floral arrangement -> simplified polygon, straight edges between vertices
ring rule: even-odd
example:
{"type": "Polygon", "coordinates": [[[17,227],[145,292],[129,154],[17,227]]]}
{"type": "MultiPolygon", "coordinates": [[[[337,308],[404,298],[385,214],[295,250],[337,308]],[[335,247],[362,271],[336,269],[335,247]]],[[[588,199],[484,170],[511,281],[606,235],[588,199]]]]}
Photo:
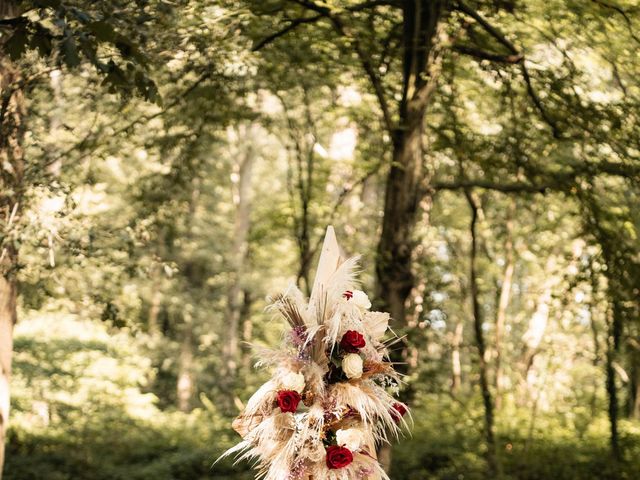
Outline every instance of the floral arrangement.
{"type": "Polygon", "coordinates": [[[271,309],[286,320],[289,327],[281,348],[274,350],[260,349],[258,365],[271,367],[274,375],[249,400],[244,411],[234,422],[234,427],[244,440],[223,455],[236,455],[239,459],[254,459],[259,470],[258,477],[267,480],[290,480],[313,479],[320,480],[389,479],[376,458],[376,446],[400,434],[408,408],[393,397],[401,381],[387,357],[387,349],[399,339],[392,335],[385,341],[389,320],[388,313],[371,311],[371,303],[364,292],[356,289],[355,272],[357,259],[353,258],[338,265],[335,271],[315,289],[308,302],[296,287],[272,299],[271,309]]]}

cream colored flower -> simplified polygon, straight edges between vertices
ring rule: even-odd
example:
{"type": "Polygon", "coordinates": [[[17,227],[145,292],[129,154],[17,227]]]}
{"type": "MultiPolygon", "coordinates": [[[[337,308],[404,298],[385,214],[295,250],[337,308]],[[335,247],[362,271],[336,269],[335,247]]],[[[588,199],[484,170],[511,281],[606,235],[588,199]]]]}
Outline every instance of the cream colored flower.
{"type": "Polygon", "coordinates": [[[346,429],[339,429],[336,433],[336,441],[338,446],[343,446],[347,448],[353,452],[358,450],[362,445],[365,441],[365,434],[362,430],[355,428],[350,428],[346,429]]]}
{"type": "Polygon", "coordinates": [[[388,327],[390,317],[388,313],[378,312],[366,312],[363,322],[365,329],[371,338],[378,341],[382,339],[388,327]]]}
{"type": "Polygon", "coordinates": [[[343,358],[342,363],[342,369],[346,376],[351,379],[354,378],[361,378],[363,371],[363,361],[359,354],[348,354],[343,358]]]}
{"type": "Polygon", "coordinates": [[[360,290],[353,290],[353,294],[351,299],[349,301],[355,304],[363,312],[371,308],[371,303],[366,293],[360,290]]]}
{"type": "Polygon", "coordinates": [[[304,389],[305,385],[305,379],[303,374],[290,371],[282,377],[280,382],[282,390],[288,390],[295,391],[301,394],[304,389]]]}

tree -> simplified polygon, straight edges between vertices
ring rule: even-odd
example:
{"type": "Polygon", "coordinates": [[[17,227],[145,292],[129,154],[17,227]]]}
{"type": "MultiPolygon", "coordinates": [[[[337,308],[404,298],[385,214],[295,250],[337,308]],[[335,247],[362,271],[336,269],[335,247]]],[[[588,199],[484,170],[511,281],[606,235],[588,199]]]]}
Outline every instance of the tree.
{"type": "Polygon", "coordinates": [[[0,249],[0,356],[0,472],[4,461],[4,444],[9,415],[9,387],[11,368],[13,326],[17,320],[17,304],[18,288],[16,276],[19,267],[19,251],[23,229],[21,214],[24,210],[25,193],[29,186],[41,181],[48,175],[47,163],[37,164],[24,156],[23,142],[26,129],[27,115],[24,103],[24,91],[47,72],[46,60],[71,68],[77,67],[83,61],[93,64],[104,77],[104,82],[112,91],[137,92],[152,100],[158,99],[156,86],[143,71],[146,61],[134,39],[119,31],[125,24],[118,19],[125,11],[108,5],[103,8],[91,8],[90,4],[69,5],[54,1],[16,3],[8,0],[0,5],[0,45],[3,54],[0,65],[0,96],[2,100],[0,111],[0,158],[2,162],[2,196],[0,200],[0,217],[3,227],[0,249]],[[35,51],[45,62],[24,60],[20,61],[27,51],[35,51]],[[106,61],[97,52],[101,46],[113,47],[116,51],[106,54],[106,61]]]}

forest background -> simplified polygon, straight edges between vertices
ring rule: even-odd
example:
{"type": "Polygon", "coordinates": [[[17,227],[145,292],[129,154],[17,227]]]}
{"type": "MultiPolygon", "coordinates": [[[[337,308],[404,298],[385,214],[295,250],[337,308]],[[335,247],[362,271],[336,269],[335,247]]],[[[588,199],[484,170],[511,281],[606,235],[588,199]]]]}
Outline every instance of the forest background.
{"type": "Polygon", "coordinates": [[[0,1],[0,435],[4,480],[251,479],[249,466],[212,462],[238,439],[229,424],[266,375],[254,369],[249,343],[275,345],[282,329],[265,311],[266,298],[294,282],[308,292],[325,226],[333,223],[347,252],[362,254],[363,286],[378,308],[392,312],[394,332],[407,337],[392,353],[407,376],[403,397],[413,407],[414,430],[395,447],[381,451],[392,479],[634,479],[640,469],[640,88],[640,8],[634,0],[109,0],[0,1]]]}

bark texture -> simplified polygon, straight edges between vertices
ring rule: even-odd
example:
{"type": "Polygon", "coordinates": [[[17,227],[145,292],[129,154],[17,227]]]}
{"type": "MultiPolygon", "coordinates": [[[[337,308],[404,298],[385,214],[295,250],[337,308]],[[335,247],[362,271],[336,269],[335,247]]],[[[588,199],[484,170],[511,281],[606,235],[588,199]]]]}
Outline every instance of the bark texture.
{"type": "Polygon", "coordinates": [[[472,305],[473,324],[476,344],[478,352],[480,383],[485,415],[485,437],[487,444],[487,461],[490,476],[499,475],[499,470],[496,455],[496,448],[494,432],[494,404],[489,385],[488,372],[488,367],[486,359],[486,344],[484,336],[483,323],[484,325],[482,310],[480,304],[477,268],[478,236],[476,231],[478,216],[478,204],[472,193],[466,189],[465,194],[471,210],[471,218],[470,227],[471,239],[469,281],[472,305]]]}
{"type": "Polygon", "coordinates": [[[404,28],[403,93],[399,108],[399,124],[391,131],[393,144],[392,161],[386,182],[381,235],[377,249],[376,270],[378,285],[378,297],[384,309],[388,311],[398,326],[404,326],[406,319],[406,301],[414,285],[411,265],[414,248],[414,232],[421,200],[428,190],[429,172],[425,167],[423,138],[426,109],[435,86],[439,62],[436,40],[444,2],[415,0],[405,2],[403,10],[404,28]]]}
{"type": "Polygon", "coordinates": [[[502,377],[503,373],[502,370],[503,350],[502,339],[504,334],[511,291],[515,266],[514,251],[512,234],[513,226],[513,217],[515,213],[515,202],[512,201],[506,225],[505,258],[505,266],[500,293],[496,318],[495,333],[495,406],[497,411],[501,408],[502,377]]]}
{"type": "MultiPolygon", "coordinates": [[[[24,163],[22,145],[24,130],[23,122],[25,114],[23,93],[20,86],[21,80],[20,72],[7,56],[0,57],[0,236],[1,240],[0,245],[0,479],[3,471],[6,434],[9,422],[10,404],[10,387],[12,364],[13,336],[13,328],[17,320],[17,306],[18,286],[16,276],[18,261],[18,251],[16,245],[18,223],[24,186],[24,163]]],[[[0,19],[14,17],[20,13],[15,3],[8,1],[0,2],[0,19]]],[[[4,46],[0,43],[0,50],[4,46]]]]}
{"type": "Polygon", "coordinates": [[[242,146],[235,172],[234,181],[233,201],[236,208],[235,215],[231,257],[231,280],[227,293],[227,306],[228,334],[225,349],[225,360],[227,372],[232,378],[236,376],[239,362],[240,326],[242,318],[243,306],[242,284],[248,253],[248,238],[250,226],[251,200],[251,186],[255,153],[251,139],[252,127],[242,126],[239,131],[237,139],[242,146]]]}

